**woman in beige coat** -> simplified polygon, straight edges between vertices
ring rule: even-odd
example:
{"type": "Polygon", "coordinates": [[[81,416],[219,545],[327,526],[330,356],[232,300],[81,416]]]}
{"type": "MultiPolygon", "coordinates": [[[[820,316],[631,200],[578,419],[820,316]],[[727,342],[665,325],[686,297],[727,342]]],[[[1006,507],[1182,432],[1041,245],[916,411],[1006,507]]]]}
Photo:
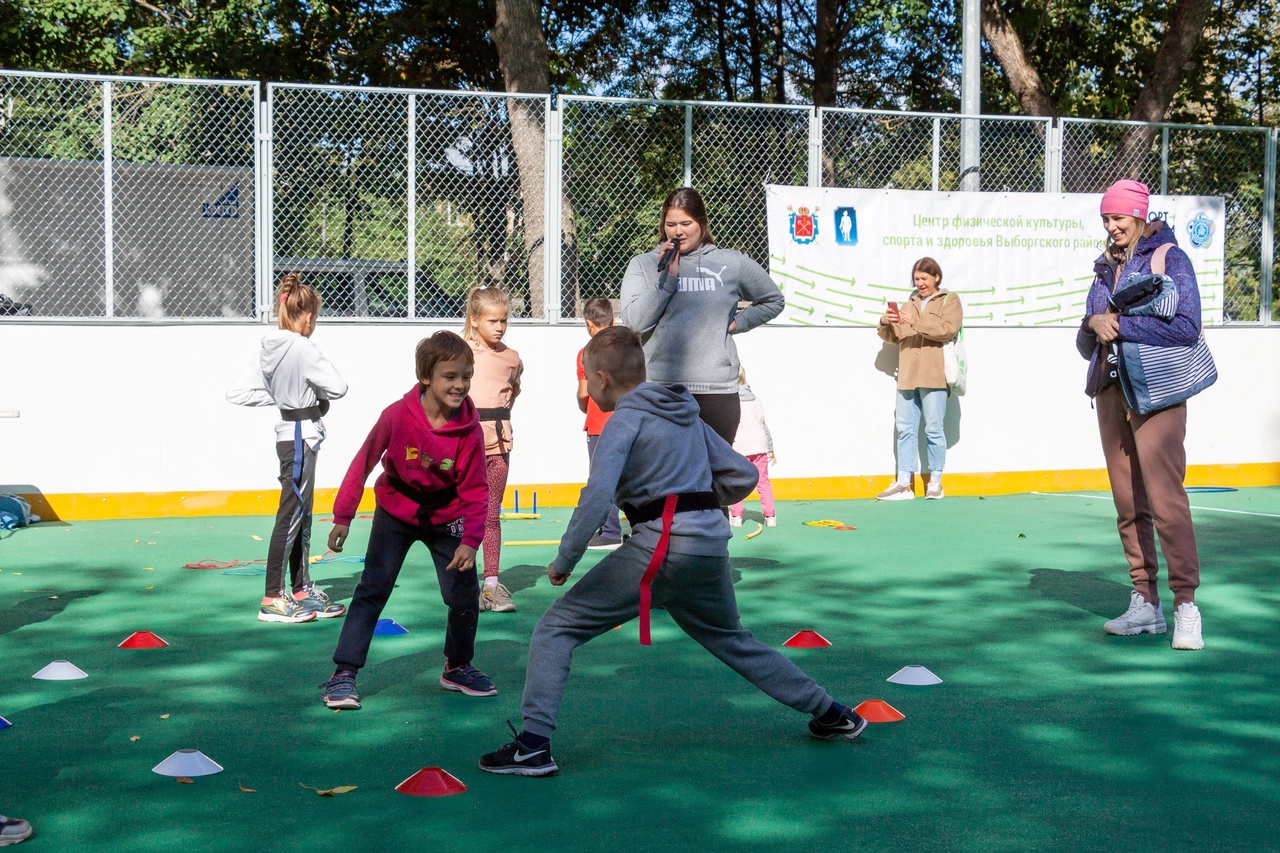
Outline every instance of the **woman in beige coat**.
{"type": "Polygon", "coordinates": [[[940,288],[943,271],[934,259],[924,256],[913,265],[912,278],[915,291],[901,309],[893,302],[879,321],[878,331],[881,338],[899,346],[895,419],[897,435],[897,479],[890,487],[876,496],[878,500],[907,500],[915,498],[913,478],[919,467],[917,432],[922,415],[925,423],[929,477],[926,499],[943,499],[941,479],[946,453],[946,440],[943,425],[949,392],[944,371],[943,344],[953,339],[962,325],[963,313],[959,297],[940,288]]]}

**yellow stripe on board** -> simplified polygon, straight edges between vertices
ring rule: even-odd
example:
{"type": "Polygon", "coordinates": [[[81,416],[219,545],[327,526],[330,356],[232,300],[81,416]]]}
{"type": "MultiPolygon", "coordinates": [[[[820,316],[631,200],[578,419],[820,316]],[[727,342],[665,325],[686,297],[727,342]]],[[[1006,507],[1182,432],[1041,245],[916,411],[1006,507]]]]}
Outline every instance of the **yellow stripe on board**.
{"type": "MultiPolygon", "coordinates": [[[[245,491],[46,494],[17,491],[32,505],[32,511],[46,520],[91,520],[238,515],[273,515],[277,509],[279,492],[245,491]]],[[[944,485],[948,496],[988,496],[1044,491],[1108,490],[1109,486],[1105,469],[981,473],[945,473],[944,485]]],[[[871,498],[886,487],[892,475],[773,479],[775,497],[780,500],[847,500],[871,498]]],[[[1280,485],[1280,462],[1189,466],[1186,481],[1189,486],[1259,487],[1280,485]]],[[[510,485],[504,495],[504,507],[514,508],[514,491],[520,491],[521,511],[532,510],[533,496],[536,492],[539,509],[572,507],[576,502],[583,484],[510,485]]],[[[337,489],[316,489],[314,514],[322,518],[330,515],[337,489]]],[[[367,513],[374,509],[372,489],[366,489],[359,511],[367,513]]]]}

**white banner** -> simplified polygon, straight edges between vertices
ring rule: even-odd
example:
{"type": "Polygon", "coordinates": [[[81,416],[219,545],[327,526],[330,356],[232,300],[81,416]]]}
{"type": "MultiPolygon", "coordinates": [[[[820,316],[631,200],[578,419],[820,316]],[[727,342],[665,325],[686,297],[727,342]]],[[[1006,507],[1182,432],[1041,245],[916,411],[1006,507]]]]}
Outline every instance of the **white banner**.
{"type": "MultiPolygon", "coordinates": [[[[1100,194],[945,193],[768,185],[766,189],[771,275],[786,295],[787,306],[779,322],[807,325],[875,325],[889,300],[905,301],[911,291],[911,267],[924,256],[933,257],[943,270],[943,287],[963,297],[966,325],[1075,325],[1082,319],[1094,262],[1105,246],[1099,211],[1100,194]]],[[[1223,321],[1225,206],[1222,197],[1151,196],[1148,216],[1164,219],[1191,260],[1197,276],[1205,325],[1223,321]]]]}

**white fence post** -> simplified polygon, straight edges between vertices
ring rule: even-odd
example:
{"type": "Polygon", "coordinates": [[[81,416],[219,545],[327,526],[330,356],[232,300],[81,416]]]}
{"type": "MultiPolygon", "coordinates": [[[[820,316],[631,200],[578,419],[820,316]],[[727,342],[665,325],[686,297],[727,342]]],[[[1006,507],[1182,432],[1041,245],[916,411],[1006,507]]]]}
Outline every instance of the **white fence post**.
{"type": "Polygon", "coordinates": [[[416,199],[417,179],[417,128],[416,117],[417,95],[411,92],[408,97],[407,116],[407,212],[407,318],[416,317],[416,251],[417,203],[416,199]]]}
{"type": "Polygon", "coordinates": [[[103,114],[103,179],[104,201],[104,302],[105,317],[114,317],[114,255],[113,134],[112,83],[105,80],[102,84],[103,114]]]}

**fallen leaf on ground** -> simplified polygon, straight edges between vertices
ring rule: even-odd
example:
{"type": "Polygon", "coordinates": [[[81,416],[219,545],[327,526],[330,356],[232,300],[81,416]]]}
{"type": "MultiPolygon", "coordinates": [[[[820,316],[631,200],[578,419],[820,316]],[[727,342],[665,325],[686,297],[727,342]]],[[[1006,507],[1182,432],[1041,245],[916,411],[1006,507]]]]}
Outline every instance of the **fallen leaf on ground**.
{"type": "Polygon", "coordinates": [[[349,785],[343,786],[339,786],[329,789],[319,789],[300,783],[300,785],[306,789],[315,791],[320,796],[333,796],[339,794],[344,794],[357,789],[358,786],[349,785]]]}
{"type": "Polygon", "coordinates": [[[130,741],[132,742],[136,742],[140,740],[140,736],[136,735],[134,735],[130,737],[130,741]]]}
{"type": "Polygon", "coordinates": [[[252,535],[252,539],[256,541],[263,541],[262,537],[261,537],[257,535],[252,535]]]}
{"type": "Polygon", "coordinates": [[[178,776],[174,778],[177,783],[188,784],[194,784],[193,779],[186,777],[178,776]]]}
{"type": "Polygon", "coordinates": [[[246,793],[257,793],[256,789],[245,787],[242,783],[238,783],[239,791],[246,793]]]}
{"type": "Polygon", "coordinates": [[[168,719],[170,716],[169,712],[164,714],[160,715],[160,719],[168,719]]]}

